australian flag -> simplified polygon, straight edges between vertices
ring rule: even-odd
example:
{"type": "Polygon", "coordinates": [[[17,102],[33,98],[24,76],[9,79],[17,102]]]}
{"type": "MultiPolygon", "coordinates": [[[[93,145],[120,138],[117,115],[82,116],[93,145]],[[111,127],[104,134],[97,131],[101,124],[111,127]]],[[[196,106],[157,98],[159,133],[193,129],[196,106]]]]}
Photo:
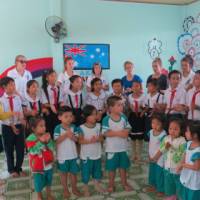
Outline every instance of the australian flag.
{"type": "Polygon", "coordinates": [[[63,46],[64,57],[73,57],[75,64],[74,69],[78,69],[81,70],[86,69],[90,70],[95,62],[99,62],[101,65],[103,69],[109,69],[110,67],[110,48],[109,44],[80,44],[65,43],[63,46]]]}

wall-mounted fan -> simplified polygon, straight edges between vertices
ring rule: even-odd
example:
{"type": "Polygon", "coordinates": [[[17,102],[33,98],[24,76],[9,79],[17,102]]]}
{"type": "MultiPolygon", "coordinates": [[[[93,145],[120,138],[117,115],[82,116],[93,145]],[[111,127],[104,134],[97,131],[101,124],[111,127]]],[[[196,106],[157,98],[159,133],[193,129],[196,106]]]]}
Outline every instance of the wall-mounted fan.
{"type": "Polygon", "coordinates": [[[60,40],[61,39],[67,36],[67,32],[66,25],[62,18],[61,18],[57,16],[51,16],[47,18],[45,22],[45,28],[47,32],[50,36],[54,38],[55,42],[59,42],[60,40]]]}

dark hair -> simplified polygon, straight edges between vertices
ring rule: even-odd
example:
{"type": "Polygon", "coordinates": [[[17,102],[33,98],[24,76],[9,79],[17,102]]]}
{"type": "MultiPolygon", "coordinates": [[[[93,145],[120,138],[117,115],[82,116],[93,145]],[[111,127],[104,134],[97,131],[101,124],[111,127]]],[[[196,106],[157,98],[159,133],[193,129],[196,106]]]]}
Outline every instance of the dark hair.
{"type": "Polygon", "coordinates": [[[109,107],[113,107],[116,103],[117,102],[122,100],[121,97],[113,95],[113,96],[108,97],[107,102],[108,109],[109,107]]]}
{"type": "Polygon", "coordinates": [[[191,55],[187,54],[186,56],[182,58],[181,62],[185,62],[189,63],[190,67],[192,68],[194,64],[194,61],[191,55]]]}
{"type": "Polygon", "coordinates": [[[113,82],[111,83],[112,87],[115,83],[120,83],[122,87],[123,83],[121,79],[115,79],[111,81],[113,82]]]}
{"type": "Polygon", "coordinates": [[[73,60],[74,59],[70,56],[68,56],[64,58],[64,64],[66,64],[69,60],[73,60]]]}
{"type": "Polygon", "coordinates": [[[31,129],[32,130],[37,127],[38,123],[41,121],[45,121],[44,118],[38,115],[34,117],[31,117],[29,121],[29,125],[31,129]]]}
{"type": "Polygon", "coordinates": [[[168,129],[171,123],[175,123],[179,125],[180,129],[180,136],[182,136],[185,132],[186,128],[185,121],[182,119],[175,117],[171,117],[169,120],[169,121],[168,125],[169,123],[168,127],[168,129]]]}
{"type": "Polygon", "coordinates": [[[99,62],[95,62],[92,67],[92,73],[95,74],[95,69],[94,71],[95,66],[99,66],[101,69],[100,75],[101,73],[102,75],[102,68],[100,63],[99,62]]]}
{"type": "Polygon", "coordinates": [[[70,91],[72,88],[72,84],[76,79],[81,78],[79,75],[74,75],[69,78],[70,82],[70,91]]]}
{"type": "Polygon", "coordinates": [[[151,123],[154,119],[157,120],[162,124],[162,128],[165,129],[166,125],[166,118],[164,114],[160,113],[157,113],[153,114],[151,118],[151,123]]]}
{"type": "Polygon", "coordinates": [[[188,123],[188,127],[190,131],[192,136],[195,136],[196,135],[198,139],[199,142],[200,140],[200,121],[191,121],[188,123]]]}
{"type": "Polygon", "coordinates": [[[28,93],[28,89],[34,84],[37,84],[39,87],[39,84],[36,80],[32,79],[34,80],[29,80],[26,85],[27,91],[28,93]]]}
{"type": "Polygon", "coordinates": [[[43,75],[42,76],[42,89],[43,89],[46,96],[48,97],[48,93],[47,90],[48,84],[47,77],[52,74],[57,72],[53,69],[51,69],[46,71],[45,71],[43,75]]]}
{"type": "Polygon", "coordinates": [[[10,82],[14,82],[14,79],[8,76],[5,77],[0,80],[0,86],[2,87],[6,87],[10,82]]]}
{"type": "Polygon", "coordinates": [[[97,111],[97,109],[92,105],[86,105],[83,109],[83,116],[86,121],[87,117],[89,117],[93,112],[94,111],[98,112],[97,111]]]}
{"type": "Polygon", "coordinates": [[[182,75],[181,72],[178,70],[171,70],[173,71],[169,72],[168,77],[169,80],[173,74],[178,74],[180,77],[181,79],[182,75]]]}
{"type": "Polygon", "coordinates": [[[153,60],[152,64],[154,63],[158,63],[162,68],[162,62],[161,58],[157,57],[153,60]]]}
{"type": "Polygon", "coordinates": [[[200,70],[197,70],[195,73],[195,74],[200,75],[200,70]]]}
{"type": "Polygon", "coordinates": [[[91,92],[94,92],[94,87],[95,83],[100,82],[101,82],[102,85],[102,80],[99,78],[94,78],[91,82],[91,92]]]}
{"type": "Polygon", "coordinates": [[[125,61],[124,64],[124,69],[127,67],[125,66],[129,64],[132,65],[134,64],[130,61],[125,61]]]}
{"type": "Polygon", "coordinates": [[[150,79],[147,83],[147,86],[150,84],[158,88],[158,80],[154,78],[150,79]]]}
{"type": "Polygon", "coordinates": [[[60,116],[67,112],[73,113],[71,108],[68,106],[61,106],[58,110],[58,116],[60,116]]]}

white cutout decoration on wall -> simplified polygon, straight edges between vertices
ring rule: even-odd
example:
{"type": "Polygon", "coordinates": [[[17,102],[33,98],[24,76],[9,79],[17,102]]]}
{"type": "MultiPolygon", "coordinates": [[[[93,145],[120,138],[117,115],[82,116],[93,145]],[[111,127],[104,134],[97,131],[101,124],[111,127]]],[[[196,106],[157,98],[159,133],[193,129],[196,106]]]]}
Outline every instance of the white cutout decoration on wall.
{"type": "Polygon", "coordinates": [[[190,16],[184,19],[183,26],[184,33],[183,33],[178,37],[177,44],[178,51],[181,55],[185,56],[184,55],[188,54],[192,56],[194,60],[194,70],[200,69],[200,12],[195,19],[191,16],[190,16]]]}
{"type": "Polygon", "coordinates": [[[151,40],[148,42],[148,52],[151,58],[154,59],[157,57],[159,57],[162,52],[162,41],[157,39],[158,38],[155,38],[151,40]]]}

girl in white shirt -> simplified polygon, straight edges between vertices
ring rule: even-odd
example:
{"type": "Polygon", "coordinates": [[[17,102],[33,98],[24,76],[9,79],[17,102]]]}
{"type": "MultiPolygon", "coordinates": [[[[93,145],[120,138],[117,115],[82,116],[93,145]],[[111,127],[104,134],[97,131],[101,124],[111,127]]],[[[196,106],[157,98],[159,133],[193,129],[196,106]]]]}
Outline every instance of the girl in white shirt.
{"type": "Polygon", "coordinates": [[[191,135],[191,141],[187,142],[185,155],[184,156],[183,163],[178,167],[178,171],[182,169],[180,177],[181,187],[181,194],[182,200],[196,200],[200,198],[200,121],[197,121],[190,123],[188,127],[186,132],[191,135]]]}
{"type": "Polygon", "coordinates": [[[97,78],[94,78],[91,82],[91,92],[89,93],[88,94],[86,98],[86,104],[91,105],[92,105],[97,109],[98,115],[97,114],[98,119],[97,119],[99,123],[102,119],[104,115],[105,117],[106,109],[106,102],[107,96],[103,89],[103,85],[101,79],[97,78]]]}
{"type": "Polygon", "coordinates": [[[95,187],[98,192],[104,192],[104,191],[100,184],[100,181],[102,177],[101,161],[102,151],[101,147],[101,143],[103,140],[103,136],[101,133],[101,128],[100,124],[97,123],[97,110],[94,106],[90,105],[86,105],[83,110],[84,120],[85,118],[85,123],[80,126],[78,131],[80,136],[79,137],[79,142],[81,145],[80,157],[81,159],[81,168],[82,180],[84,184],[84,195],[86,196],[90,196],[90,193],[88,187],[88,183],[91,175],[94,180],[94,183],[95,187]]]}

